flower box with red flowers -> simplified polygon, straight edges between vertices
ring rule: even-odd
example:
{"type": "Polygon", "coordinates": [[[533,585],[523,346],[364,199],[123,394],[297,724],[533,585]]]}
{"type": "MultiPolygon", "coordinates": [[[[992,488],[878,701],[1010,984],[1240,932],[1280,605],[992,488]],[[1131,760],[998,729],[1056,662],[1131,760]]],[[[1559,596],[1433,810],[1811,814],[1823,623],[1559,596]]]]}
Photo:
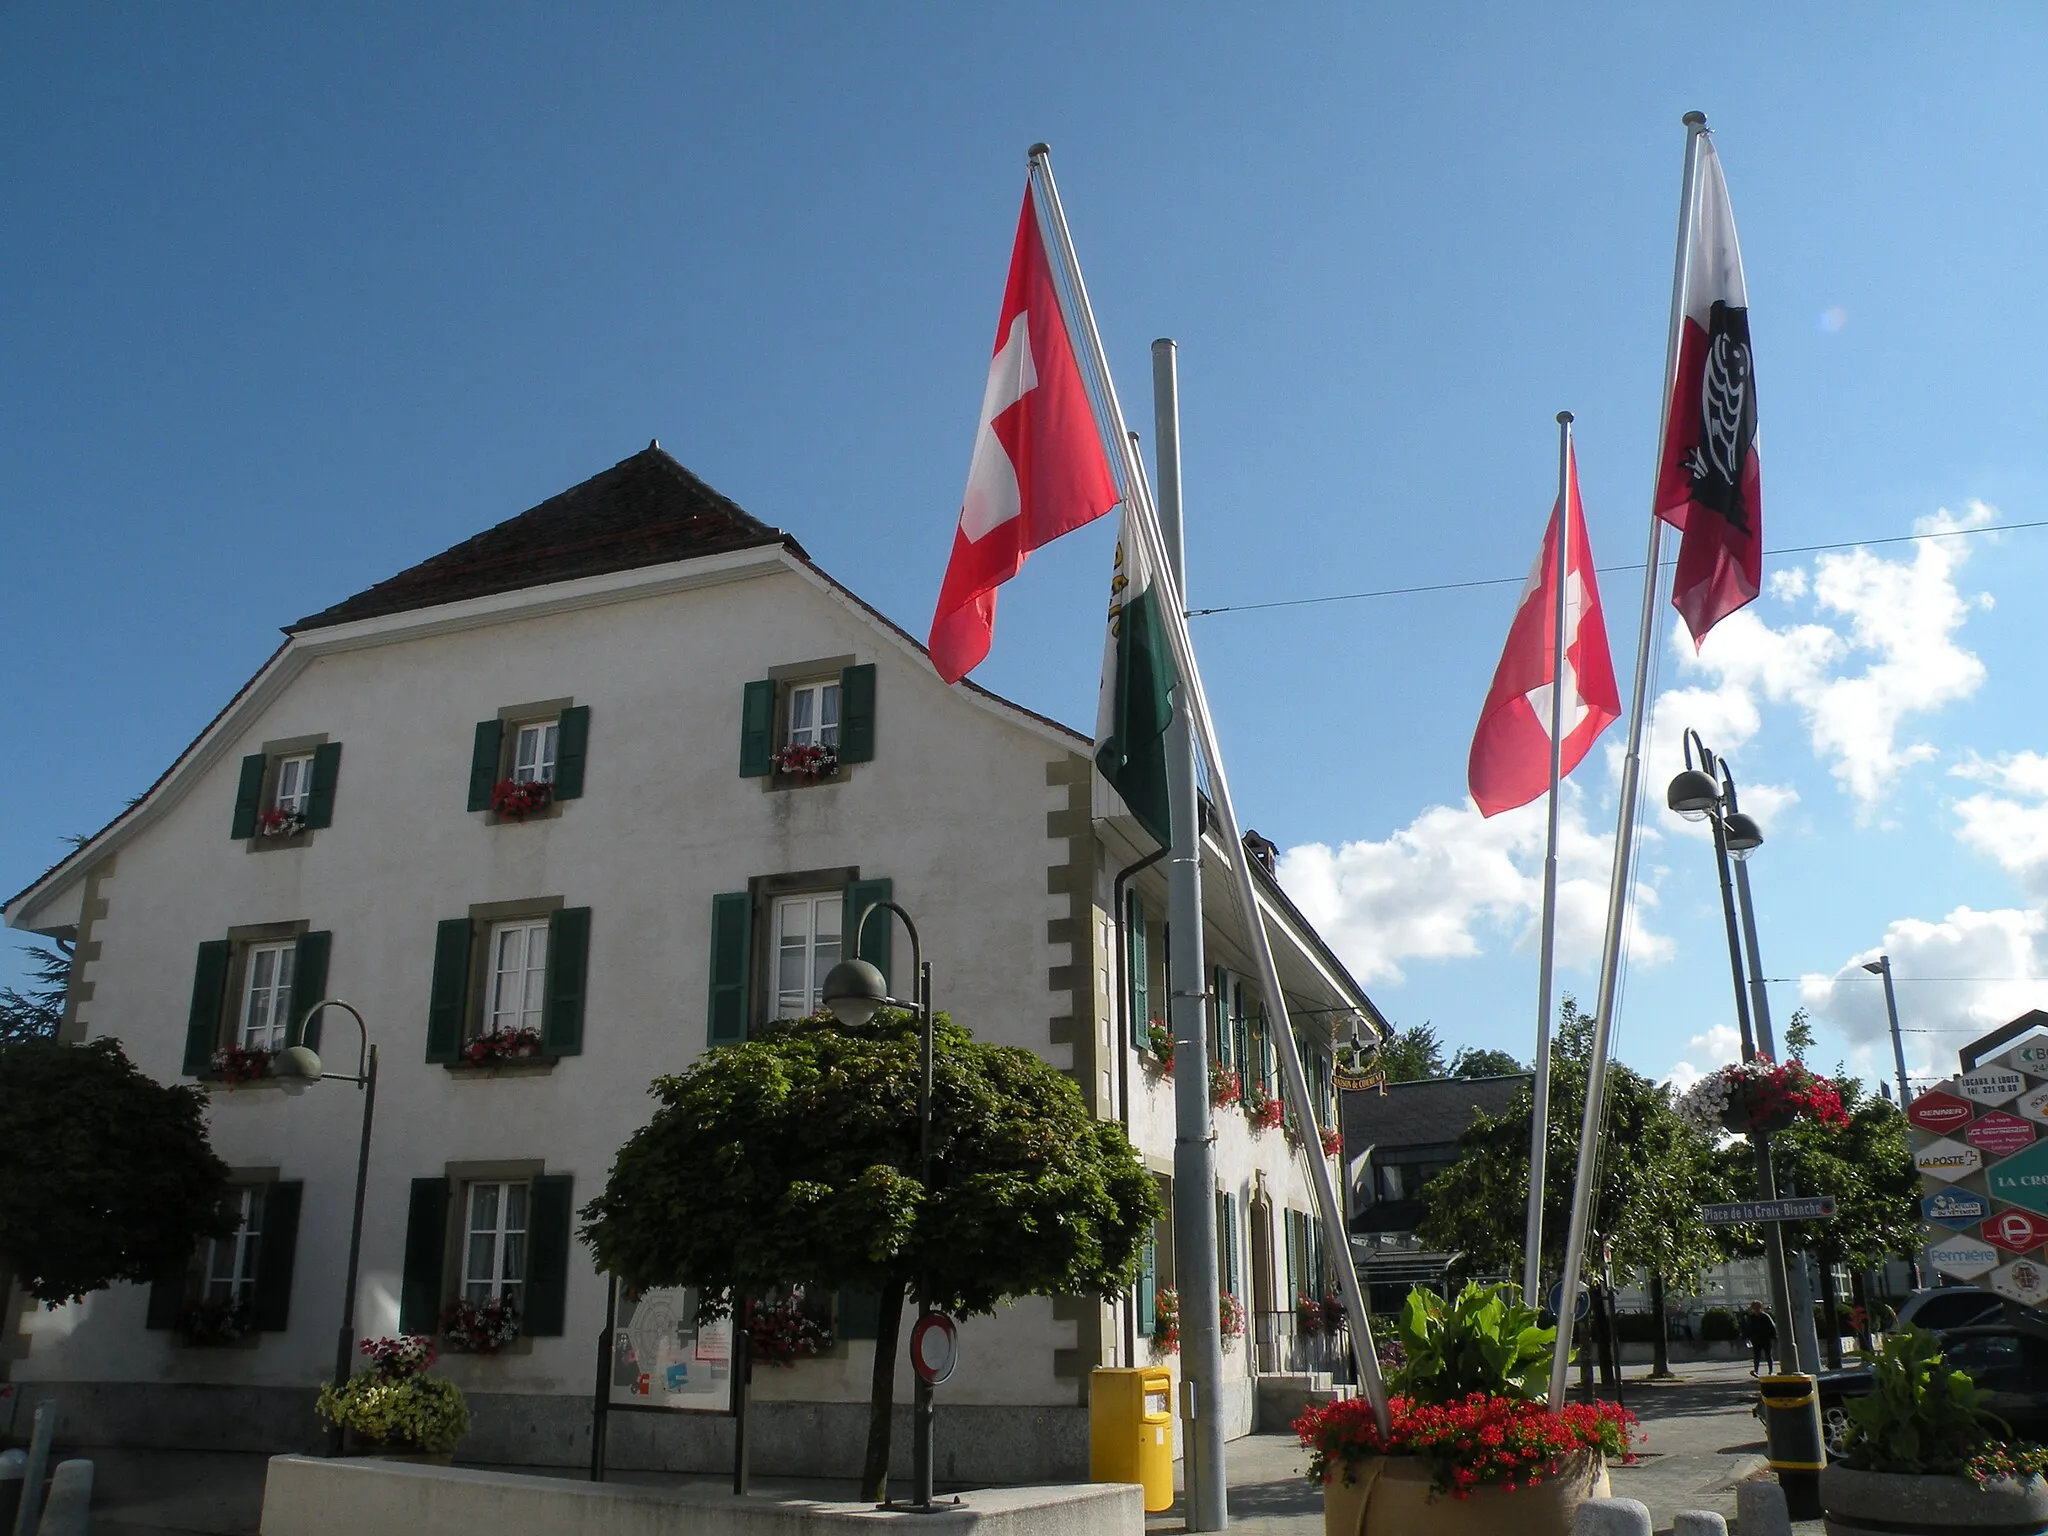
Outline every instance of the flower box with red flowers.
{"type": "Polygon", "coordinates": [[[1210,1100],[1212,1107],[1220,1108],[1238,1105],[1243,1101],[1244,1087],[1241,1075],[1237,1072],[1219,1065],[1211,1067],[1210,1078],[1210,1100]]]}
{"type": "Polygon", "coordinates": [[[256,833],[261,838],[279,838],[292,836],[307,830],[307,819],[301,811],[272,808],[258,812],[256,819],[256,833]]]}
{"type": "Polygon", "coordinates": [[[458,1298],[444,1309],[441,1321],[441,1338],[451,1352],[488,1355],[497,1353],[515,1341],[520,1334],[520,1318],[517,1308],[509,1298],[501,1297],[480,1303],[458,1298]]]}
{"type": "Polygon", "coordinates": [[[510,1063],[547,1060],[542,1055],[542,1037],[539,1030],[531,1028],[490,1031],[473,1037],[462,1047],[461,1063],[473,1067],[489,1067],[510,1063]]]}
{"type": "MultiPolygon", "coordinates": [[[[1180,1339],[1179,1298],[1174,1287],[1162,1287],[1154,1295],[1154,1326],[1150,1338],[1155,1353],[1178,1353],[1180,1339]]],[[[1219,1330],[1225,1343],[1244,1336],[1247,1316],[1243,1302],[1231,1292],[1225,1291],[1219,1295],[1219,1330]]]]}
{"type": "Polygon", "coordinates": [[[507,779],[494,786],[491,796],[491,809],[501,819],[518,821],[542,812],[552,803],[552,781],[543,779],[522,781],[507,779]]]}
{"type": "Polygon", "coordinates": [[[247,1307],[238,1300],[205,1299],[192,1304],[179,1315],[178,1330],[186,1343],[197,1346],[217,1346],[235,1343],[249,1334],[251,1326],[247,1307]]]}
{"type": "Polygon", "coordinates": [[[1281,1128],[1286,1118],[1285,1105],[1276,1097],[1270,1097],[1254,1087],[1245,1094],[1243,1106],[1253,1129],[1261,1131],[1281,1128]]]}
{"type": "Polygon", "coordinates": [[[808,782],[837,776],[839,768],[839,758],[835,747],[810,744],[787,745],[776,751],[773,758],[775,772],[808,782]]]}
{"type": "Polygon", "coordinates": [[[1301,1295],[1296,1298],[1296,1329],[1299,1334],[1316,1335],[1324,1331],[1324,1315],[1322,1305],[1311,1296],[1301,1295]]]}
{"type": "Polygon", "coordinates": [[[1334,1157],[1340,1155],[1342,1148],[1342,1139],[1340,1131],[1333,1127],[1319,1127],[1318,1133],[1321,1150],[1326,1157],[1334,1157]]]}
{"type": "Polygon", "coordinates": [[[1170,1029],[1162,1020],[1149,1020],[1146,1031],[1146,1044],[1142,1058],[1145,1066],[1169,1080],[1174,1074],[1174,1046],[1170,1029]]]}
{"type": "Polygon", "coordinates": [[[270,1077],[273,1052],[259,1049],[251,1050],[235,1045],[229,1045],[216,1050],[211,1059],[210,1068],[212,1077],[231,1086],[263,1079],[270,1077]]]}

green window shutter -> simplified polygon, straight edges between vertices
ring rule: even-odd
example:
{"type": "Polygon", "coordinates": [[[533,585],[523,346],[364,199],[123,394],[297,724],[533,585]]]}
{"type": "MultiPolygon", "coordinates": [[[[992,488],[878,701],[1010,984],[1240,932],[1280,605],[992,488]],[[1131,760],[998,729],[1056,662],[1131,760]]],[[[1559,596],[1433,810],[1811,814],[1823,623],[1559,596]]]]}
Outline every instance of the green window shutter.
{"type": "Polygon", "coordinates": [[[840,712],[838,756],[844,764],[873,761],[875,746],[875,664],[862,664],[844,668],[841,675],[840,712]]]}
{"type": "Polygon", "coordinates": [[[1155,1330],[1157,1319],[1157,1247],[1155,1238],[1148,1236],[1140,1255],[1140,1266],[1136,1286],[1137,1332],[1147,1336],[1155,1330]]]}
{"type": "Polygon", "coordinates": [[[1137,891],[1131,891],[1127,898],[1126,962],[1132,1039],[1142,1047],[1150,1045],[1146,1029],[1152,1018],[1149,1009],[1150,978],[1144,904],[1137,891]]]}
{"type": "Polygon", "coordinates": [[[444,1258],[448,1242],[449,1180],[439,1176],[411,1180],[401,1287],[399,1333],[415,1335],[434,1335],[439,1329],[444,1258]]]}
{"type": "Polygon", "coordinates": [[[303,1039],[297,1033],[308,1010],[326,997],[327,976],[332,934],[326,930],[301,934],[295,942],[290,1022],[287,1038],[291,1043],[303,1044],[317,1051],[320,1041],[323,1018],[315,1018],[305,1028],[303,1039]]]}
{"type": "Polygon", "coordinates": [[[767,776],[772,770],[773,746],[773,725],[776,697],[776,685],[771,679],[746,683],[743,693],[739,773],[744,777],[767,776]]]}
{"type": "Polygon", "coordinates": [[[230,836],[236,840],[254,837],[267,758],[260,752],[243,757],[241,765],[230,836]]]}
{"type": "Polygon", "coordinates": [[[166,1267],[150,1284],[144,1327],[151,1330],[168,1330],[176,1328],[188,1303],[190,1272],[190,1260],[181,1260],[166,1267]]]}
{"type": "Polygon", "coordinates": [[[461,1050],[467,1007],[474,925],[471,918],[465,917],[440,921],[437,929],[426,1039],[426,1061],[447,1062],[456,1060],[461,1050]]]}
{"type": "Polygon", "coordinates": [[[529,1248],[521,1331],[529,1336],[552,1337],[564,1334],[572,1210],[572,1175],[540,1175],[530,1181],[529,1248]]]}
{"type": "Polygon", "coordinates": [[[558,909],[550,915],[543,1013],[543,1051],[549,1054],[568,1055],[581,1053],[588,972],[588,954],[591,908],[558,909]]]}
{"type": "MultiPolygon", "coordinates": [[[[882,878],[850,881],[845,889],[842,922],[841,953],[846,955],[855,944],[856,927],[862,913],[871,906],[892,901],[892,880],[882,878]]],[[[891,994],[895,995],[891,964],[894,915],[884,910],[869,920],[856,957],[876,966],[890,986],[891,994]]]]}
{"type": "Polygon", "coordinates": [[[220,1044],[227,976],[232,947],[228,940],[209,940],[201,943],[198,948],[182,1070],[186,1076],[200,1076],[210,1072],[213,1054],[220,1044]]]}
{"type": "Polygon", "coordinates": [[[259,1331],[286,1331],[303,1189],[303,1181],[282,1181],[267,1186],[263,1193],[259,1248],[250,1312],[252,1326],[259,1331]]]}
{"type": "Polygon", "coordinates": [[[562,711],[558,723],[557,752],[552,794],[554,800],[578,799],[583,794],[590,711],[588,706],[573,706],[562,711]]]}
{"type": "Polygon", "coordinates": [[[1239,1267],[1239,1235],[1238,1204],[1234,1194],[1226,1194],[1225,1201],[1228,1231],[1228,1288],[1234,1295],[1241,1291],[1239,1267]]]}
{"type": "Polygon", "coordinates": [[[311,768],[311,778],[305,823],[312,829],[326,828],[332,824],[333,807],[342,747],[341,743],[323,743],[315,748],[311,768]]]}
{"type": "Polygon", "coordinates": [[[468,793],[468,811],[481,811],[490,809],[492,792],[498,780],[498,771],[502,755],[504,726],[500,720],[492,719],[479,722],[475,729],[468,793]]]}
{"type": "Polygon", "coordinates": [[[852,1289],[841,1289],[835,1297],[835,1333],[840,1340],[873,1340],[878,1336],[881,1302],[879,1293],[852,1289]]]}
{"type": "Polygon", "coordinates": [[[715,895],[713,901],[709,973],[708,1044],[713,1046],[738,1043],[747,1038],[750,1009],[752,899],[747,891],[715,895]]]}
{"type": "Polygon", "coordinates": [[[1210,1042],[1209,1058],[1212,1064],[1220,1066],[1227,1065],[1229,996],[1229,977],[1226,969],[1218,965],[1213,972],[1213,1001],[1210,1013],[1210,1042]]]}

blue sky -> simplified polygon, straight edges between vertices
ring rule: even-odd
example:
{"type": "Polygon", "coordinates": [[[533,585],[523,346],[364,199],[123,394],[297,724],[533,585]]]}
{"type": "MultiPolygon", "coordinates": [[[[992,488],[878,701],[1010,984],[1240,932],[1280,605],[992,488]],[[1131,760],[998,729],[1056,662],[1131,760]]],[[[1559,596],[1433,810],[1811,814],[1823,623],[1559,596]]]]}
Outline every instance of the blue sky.
{"type": "MultiPolygon", "coordinates": [[[[1552,495],[1554,412],[1575,410],[1594,551],[1608,565],[1642,558],[1685,109],[1715,125],[1747,259],[1761,403],[1767,542],[1777,548],[1900,536],[1947,509],[1952,523],[2048,520],[2040,93],[2048,25],[2032,7],[1385,8],[433,6],[180,8],[11,6],[1,16],[0,497],[11,754],[0,883],[14,891],[148,784],[274,646],[278,628],[603,468],[654,438],[916,632],[928,621],[963,481],[1028,144],[1047,138],[1128,409],[1148,419],[1148,342],[1181,341],[1192,602],[1200,607],[1525,573],[1552,495]]],[[[1771,838],[1753,865],[1769,975],[1781,1017],[1803,997],[1823,1011],[1822,1056],[1867,1060],[1882,1002],[1852,960],[1891,948],[1918,1064],[2047,995],[2048,773],[2037,676],[2048,529],[1776,559],[1777,590],[1690,660],[1665,638],[1655,799],[1681,722],[1727,747],[1771,838]]],[[[1527,1055],[1533,1015],[1531,816],[1481,825],[1463,801],[1465,750],[1516,598],[1513,585],[1201,618],[1195,632],[1246,819],[1289,850],[1289,878],[1393,1017],[1527,1055]]],[[[1730,1011],[1710,856],[1684,831],[1652,821],[1619,1048],[1646,1071],[1717,1060],[1730,1011]]],[[[1092,719],[1107,525],[1041,553],[1006,593],[984,683],[1072,723],[1092,719]]],[[[1612,763],[1597,751],[1571,789],[1568,932],[1587,931],[1613,821],[1612,763]]],[[[1625,677],[1640,588],[1619,571],[1603,587],[1625,677]]],[[[1584,939],[1566,943],[1564,985],[1591,992],[1584,939]]]]}

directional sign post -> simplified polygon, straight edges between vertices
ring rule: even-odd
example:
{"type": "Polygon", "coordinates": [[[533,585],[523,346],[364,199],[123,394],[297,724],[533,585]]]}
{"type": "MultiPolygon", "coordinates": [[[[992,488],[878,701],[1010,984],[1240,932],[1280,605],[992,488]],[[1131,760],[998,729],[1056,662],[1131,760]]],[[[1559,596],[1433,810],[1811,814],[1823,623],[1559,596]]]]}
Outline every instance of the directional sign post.
{"type": "Polygon", "coordinates": [[[1836,1213],[1836,1200],[1831,1196],[1781,1198],[1776,1200],[1702,1204],[1701,1218],[1707,1225],[1742,1225],[1832,1218],[1836,1213]]]}

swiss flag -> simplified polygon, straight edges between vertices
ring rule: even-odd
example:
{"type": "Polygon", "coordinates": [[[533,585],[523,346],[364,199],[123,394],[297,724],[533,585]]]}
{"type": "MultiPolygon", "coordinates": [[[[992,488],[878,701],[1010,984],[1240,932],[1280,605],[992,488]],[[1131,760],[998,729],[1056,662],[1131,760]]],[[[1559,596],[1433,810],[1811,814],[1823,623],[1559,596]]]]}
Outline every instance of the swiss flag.
{"type": "Polygon", "coordinates": [[[956,536],[933,620],[928,646],[935,668],[948,683],[956,682],[984,659],[992,641],[996,588],[1018,572],[1030,551],[1104,514],[1118,498],[1058,300],[1031,190],[1026,188],[956,536]]]}
{"type": "Polygon", "coordinates": [[[1697,213],[1692,227],[1678,361],[1662,454],[1656,513],[1683,532],[1672,599],[1698,645],[1716,622],[1759,595],[1762,558],[1762,515],[1757,439],[1756,389],[1742,260],[1721,166],[1711,138],[1701,135],[1697,213]]]}
{"type": "MultiPolygon", "coordinates": [[[[1475,733],[1468,764],[1468,785],[1484,816],[1525,805],[1549,790],[1552,689],[1556,680],[1555,605],[1559,527],[1555,508],[1539,556],[1526,584],[1475,733]]],[[[1620,714],[1620,704],[1581,504],[1574,451],[1567,458],[1568,541],[1560,776],[1570,775],[1602,730],[1620,714]]]]}

